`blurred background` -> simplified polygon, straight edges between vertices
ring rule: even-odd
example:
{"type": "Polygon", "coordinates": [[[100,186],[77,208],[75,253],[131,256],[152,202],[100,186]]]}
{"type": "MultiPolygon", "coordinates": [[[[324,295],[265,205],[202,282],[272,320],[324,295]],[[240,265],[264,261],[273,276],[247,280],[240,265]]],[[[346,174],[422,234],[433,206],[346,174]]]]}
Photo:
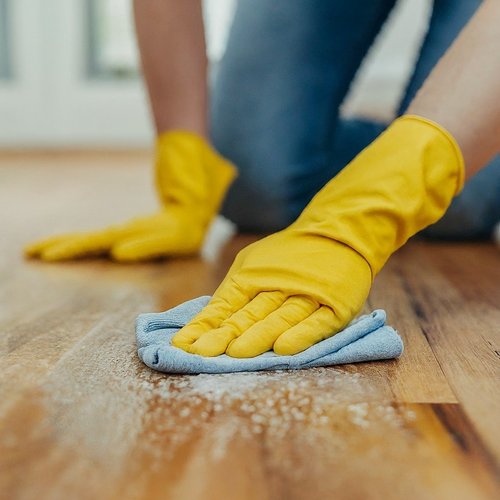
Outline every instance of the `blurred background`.
{"type": "MultiPolygon", "coordinates": [[[[133,25],[131,0],[0,0],[0,149],[44,148],[147,148],[152,142],[153,134],[145,92],[140,75],[133,25]]],[[[390,118],[409,73],[425,29],[430,9],[430,0],[400,0],[396,8],[360,71],[343,110],[345,115],[361,115],[379,118],[390,118]]],[[[216,76],[217,64],[223,54],[237,0],[204,0],[208,55],[211,62],[212,79],[216,76]]]]}

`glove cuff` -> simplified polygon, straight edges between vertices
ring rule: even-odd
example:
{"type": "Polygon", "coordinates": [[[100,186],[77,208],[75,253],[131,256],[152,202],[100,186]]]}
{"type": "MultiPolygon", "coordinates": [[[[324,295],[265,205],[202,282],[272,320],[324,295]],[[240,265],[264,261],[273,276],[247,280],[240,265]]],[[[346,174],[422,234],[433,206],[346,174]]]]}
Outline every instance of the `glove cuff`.
{"type": "Polygon", "coordinates": [[[454,196],[457,196],[463,189],[465,181],[465,166],[462,152],[455,138],[442,126],[436,122],[427,118],[422,117],[418,115],[406,114],[396,120],[395,122],[400,122],[404,120],[408,120],[420,122],[424,124],[429,125],[441,134],[449,143],[454,154],[457,168],[457,181],[454,196]]]}
{"type": "Polygon", "coordinates": [[[181,130],[173,130],[161,134],[157,137],[156,148],[156,187],[163,205],[171,207],[173,205],[199,212],[199,216],[210,221],[218,210],[227,190],[237,173],[236,168],[228,161],[218,154],[204,138],[192,132],[181,130]]]}
{"type": "Polygon", "coordinates": [[[448,132],[436,123],[418,116],[406,115],[394,121],[392,125],[364,150],[314,197],[297,222],[318,234],[343,243],[362,255],[371,267],[373,276],[379,272],[391,254],[404,244],[408,239],[422,229],[438,220],[443,216],[455,195],[461,190],[464,180],[464,164],[462,155],[456,142],[448,132]]]}

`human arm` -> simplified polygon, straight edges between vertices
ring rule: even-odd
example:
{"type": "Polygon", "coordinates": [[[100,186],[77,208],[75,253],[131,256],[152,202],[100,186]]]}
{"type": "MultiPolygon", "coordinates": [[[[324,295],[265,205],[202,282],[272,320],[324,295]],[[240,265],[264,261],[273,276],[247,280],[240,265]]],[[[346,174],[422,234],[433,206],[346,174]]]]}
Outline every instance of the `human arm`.
{"type": "Polygon", "coordinates": [[[410,105],[407,113],[426,117],[438,123],[451,133],[458,143],[464,158],[466,179],[473,175],[488,163],[500,150],[500,2],[496,0],[486,0],[462,31],[458,37],[433,70],[410,105]]]}
{"type": "Polygon", "coordinates": [[[155,180],[161,207],[159,212],[99,230],[82,233],[69,233],[53,237],[28,245],[25,249],[26,256],[49,261],[58,261],[105,254],[116,261],[128,262],[163,257],[195,254],[200,250],[207,228],[216,213],[228,187],[235,175],[235,168],[212,148],[207,140],[207,66],[201,5],[201,0],[134,0],[134,8],[142,65],[146,81],[156,128],[155,180]]]}
{"type": "Polygon", "coordinates": [[[170,130],[187,130],[207,138],[207,111],[208,107],[207,84],[207,62],[201,0],[134,0],[134,13],[137,38],[140,51],[142,70],[147,86],[151,109],[158,134],[170,130]]]}

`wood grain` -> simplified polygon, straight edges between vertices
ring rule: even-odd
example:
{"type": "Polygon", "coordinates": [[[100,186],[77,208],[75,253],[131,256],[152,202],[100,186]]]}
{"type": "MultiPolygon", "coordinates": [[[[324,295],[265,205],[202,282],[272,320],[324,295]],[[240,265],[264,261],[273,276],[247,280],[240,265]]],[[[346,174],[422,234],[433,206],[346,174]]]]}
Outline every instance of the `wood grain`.
{"type": "Polygon", "coordinates": [[[396,254],[376,280],[366,308],[382,307],[405,340],[405,353],[400,360],[285,373],[183,376],[167,376],[149,370],[135,357],[134,320],[139,312],[164,310],[192,297],[213,292],[238,250],[256,237],[240,236],[228,243],[213,262],[199,258],[121,266],[100,259],[51,265],[21,259],[22,244],[54,232],[91,228],[150,211],[155,206],[149,171],[150,157],[144,153],[85,152],[0,154],[0,497],[7,499],[222,499],[302,499],[315,498],[358,499],[494,499],[500,494],[499,368],[500,282],[499,251],[490,244],[434,244],[413,241],[396,254]]]}

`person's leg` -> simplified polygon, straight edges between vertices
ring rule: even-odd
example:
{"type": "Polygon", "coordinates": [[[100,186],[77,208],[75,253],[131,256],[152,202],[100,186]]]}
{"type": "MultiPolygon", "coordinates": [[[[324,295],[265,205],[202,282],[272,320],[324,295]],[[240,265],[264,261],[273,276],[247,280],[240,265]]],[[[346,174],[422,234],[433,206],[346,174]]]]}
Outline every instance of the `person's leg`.
{"type": "MultiPolygon", "coordinates": [[[[500,220],[500,156],[497,156],[489,165],[467,182],[462,192],[452,203],[444,217],[435,224],[424,230],[421,234],[427,237],[446,239],[467,239],[487,237],[491,236],[495,223],[500,220]]],[[[399,114],[403,114],[417,92],[433,68],[481,3],[481,0],[435,0],[434,7],[428,31],[417,63],[400,106],[399,114]]]]}
{"type": "Polygon", "coordinates": [[[240,0],[229,38],[228,48],[219,69],[212,98],[212,121],[211,132],[215,147],[238,166],[240,175],[231,189],[222,212],[243,230],[272,231],[283,228],[294,220],[313,194],[329,179],[333,139],[339,107],[366,52],[396,0],[387,0],[342,2],[333,0],[240,0]]]}

